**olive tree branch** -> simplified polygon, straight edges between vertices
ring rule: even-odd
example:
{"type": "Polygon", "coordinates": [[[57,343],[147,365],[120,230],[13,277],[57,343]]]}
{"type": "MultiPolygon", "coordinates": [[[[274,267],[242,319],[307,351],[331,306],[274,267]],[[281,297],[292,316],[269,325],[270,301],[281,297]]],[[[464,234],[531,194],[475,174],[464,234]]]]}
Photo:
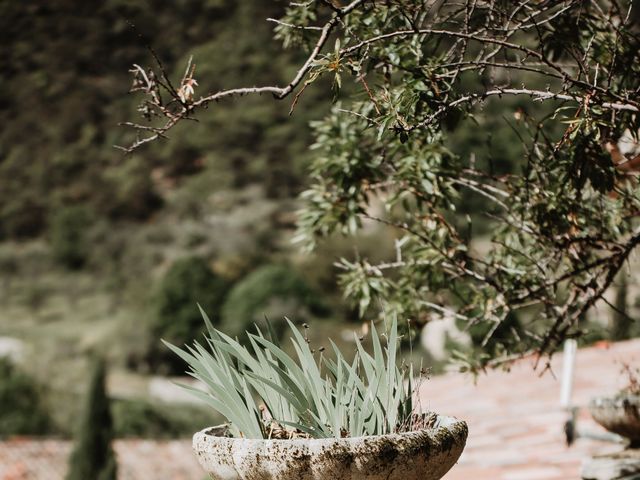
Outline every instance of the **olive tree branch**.
{"type": "MultiPolygon", "coordinates": [[[[412,126],[405,126],[401,128],[405,131],[410,132],[428,126],[444,113],[451,109],[463,104],[471,104],[482,101],[491,96],[514,95],[527,95],[531,97],[536,101],[556,100],[567,101],[572,101],[582,105],[585,103],[586,97],[579,96],[548,91],[544,91],[522,88],[518,89],[514,88],[497,88],[480,93],[465,95],[447,104],[440,107],[433,113],[424,120],[412,126]]],[[[618,111],[640,112],[640,108],[633,104],[613,102],[601,102],[600,104],[603,108],[618,111]]],[[[589,99],[593,102],[593,98],[589,99]]]]}
{"type": "MultiPolygon", "coordinates": [[[[629,239],[624,246],[624,248],[616,254],[608,258],[604,264],[606,273],[602,283],[599,283],[596,278],[594,284],[583,286],[584,293],[581,293],[585,298],[581,307],[573,312],[570,312],[573,302],[567,302],[562,310],[562,314],[558,316],[551,327],[547,332],[539,349],[540,354],[544,354],[548,351],[553,351],[556,347],[555,343],[562,340],[567,337],[569,331],[578,321],[597,301],[601,299],[613,282],[619,271],[637,246],[640,245],[640,230],[637,230],[629,239]]],[[[576,298],[580,295],[579,289],[575,289],[572,293],[576,298]]]]}
{"type": "MultiPolygon", "coordinates": [[[[317,27],[320,35],[314,46],[303,65],[299,69],[291,81],[285,87],[269,86],[236,88],[224,90],[202,97],[190,103],[181,102],[178,91],[171,84],[162,64],[156,54],[152,51],[154,57],[162,70],[162,76],[168,84],[165,88],[170,92],[173,98],[181,104],[181,108],[177,113],[169,115],[165,114],[168,119],[163,126],[157,128],[153,135],[137,140],[127,147],[115,146],[126,153],[131,153],[144,144],[152,142],[163,136],[177,124],[188,117],[198,108],[228,97],[241,96],[253,94],[271,93],[275,99],[281,100],[287,97],[299,86],[311,69],[333,31],[340,23],[342,18],[349,14],[363,4],[367,0],[354,0],[346,6],[341,8],[334,7],[332,17],[321,27],[317,27]]],[[[126,123],[126,125],[138,130],[148,130],[142,125],[126,123]]]]}

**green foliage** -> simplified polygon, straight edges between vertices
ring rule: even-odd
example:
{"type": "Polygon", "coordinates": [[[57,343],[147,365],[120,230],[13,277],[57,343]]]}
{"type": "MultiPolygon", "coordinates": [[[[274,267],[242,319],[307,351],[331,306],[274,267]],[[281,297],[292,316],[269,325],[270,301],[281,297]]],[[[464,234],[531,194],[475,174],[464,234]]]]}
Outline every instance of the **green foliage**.
{"type": "Polygon", "coordinates": [[[104,361],[97,359],[92,367],[91,376],[83,410],[80,414],[78,428],[73,451],[70,458],[70,468],[66,480],[84,480],[92,478],[110,480],[114,480],[116,467],[114,453],[112,449],[113,431],[112,419],[109,400],[107,396],[105,382],[106,371],[104,361]]]}
{"type": "MultiPolygon", "coordinates": [[[[174,262],[161,281],[155,297],[156,314],[152,326],[152,335],[154,339],[161,338],[172,343],[183,345],[191,342],[201,334],[203,330],[201,319],[196,306],[199,301],[203,308],[209,309],[215,318],[219,318],[222,305],[229,286],[226,280],[220,277],[213,272],[205,260],[199,257],[186,257],[174,262]]],[[[155,367],[163,363],[176,373],[178,367],[173,356],[168,356],[166,351],[155,346],[151,346],[149,362],[155,367]]],[[[156,339],[153,344],[158,344],[156,339]]]]}
{"type": "Polygon", "coordinates": [[[102,470],[96,480],[117,480],[117,464],[115,456],[111,456],[108,460],[108,462],[103,470],[102,470]]]}
{"type": "Polygon", "coordinates": [[[91,224],[91,213],[85,206],[68,206],[55,211],[50,222],[50,242],[53,255],[56,260],[61,264],[70,269],[79,269],[85,264],[89,251],[89,246],[87,240],[87,231],[91,224]]]}
{"type": "Polygon", "coordinates": [[[169,342],[184,343],[192,340],[195,332],[201,329],[201,318],[195,306],[199,301],[203,308],[207,308],[218,316],[219,310],[228,288],[227,282],[213,272],[207,262],[199,257],[188,257],[175,261],[162,279],[157,296],[158,321],[156,331],[161,332],[169,342]]]}
{"type": "Polygon", "coordinates": [[[33,379],[22,372],[7,358],[0,357],[0,437],[15,435],[36,435],[49,433],[52,428],[51,419],[42,401],[42,392],[33,379]]]}
{"type": "Polygon", "coordinates": [[[270,198],[288,198],[298,190],[309,137],[307,122],[316,112],[327,110],[323,103],[311,102],[292,120],[288,120],[288,107],[259,99],[240,106],[231,102],[221,105],[211,117],[181,130],[181,141],[161,145],[150,154],[129,156],[125,161],[113,145],[124,141],[127,133],[117,125],[135,112],[129,98],[123,95],[130,84],[127,71],[131,64],[156,63],[145,45],[151,45],[172,75],[182,76],[184,62],[192,52],[197,59],[198,94],[247,78],[257,81],[284,83],[293,63],[293,56],[275,55],[279,45],[271,40],[273,25],[262,20],[280,15],[284,7],[276,2],[250,2],[198,0],[177,2],[108,0],[95,5],[77,5],[69,0],[53,0],[33,3],[3,3],[0,7],[0,26],[5,44],[13,46],[0,60],[3,87],[0,93],[0,120],[5,127],[0,134],[0,239],[34,237],[46,232],[48,220],[60,204],[82,202],[92,208],[96,216],[110,220],[146,220],[165,206],[166,193],[151,175],[161,173],[170,185],[187,177],[210,172],[216,187],[240,188],[252,182],[265,183],[270,198]],[[237,31],[251,31],[251,35],[237,35],[237,31]]]}
{"type": "MultiPolygon", "coordinates": [[[[634,96],[640,85],[638,28],[627,16],[630,1],[617,4],[611,11],[608,2],[524,3],[527,14],[498,1],[481,10],[445,2],[434,7],[413,2],[369,3],[356,1],[340,12],[341,34],[316,57],[306,81],[342,75],[341,84],[351,84],[355,90],[344,89],[328,116],[313,125],[315,138],[310,187],[301,195],[305,205],[300,214],[297,240],[311,248],[335,232],[356,236],[369,220],[394,229],[398,240],[396,262],[373,262],[366,258],[341,260],[343,290],[363,317],[377,310],[418,319],[445,312],[472,327],[485,354],[467,358],[473,370],[532,351],[553,353],[567,337],[585,335],[579,320],[602,298],[617,273],[640,241],[636,212],[640,206],[637,183],[624,180],[624,159],[614,158],[615,144],[626,129],[637,142],[640,106],[634,96]],[[577,71],[590,72],[586,81],[577,71]]],[[[315,25],[325,8],[316,2],[289,8],[282,24],[315,25]]],[[[307,45],[302,38],[308,31],[280,26],[276,34],[287,44],[307,45]]]]}
{"type": "Polygon", "coordinates": [[[41,231],[45,223],[46,211],[42,202],[30,196],[26,196],[9,199],[1,204],[0,211],[0,238],[14,238],[19,239],[36,235],[41,231]]]}
{"type": "Polygon", "coordinates": [[[492,358],[498,357],[513,348],[518,348],[514,343],[524,334],[521,323],[514,312],[510,312],[502,322],[497,322],[493,325],[484,323],[470,327],[468,331],[474,346],[480,351],[484,351],[492,358]]]}
{"type": "MultiPolygon", "coordinates": [[[[92,207],[98,215],[108,215],[110,206],[100,199],[110,197],[119,186],[110,177],[120,169],[109,153],[112,133],[107,133],[107,125],[116,125],[116,116],[127,109],[110,102],[122,94],[122,89],[117,80],[119,67],[135,60],[139,54],[129,47],[136,35],[126,25],[124,14],[143,15],[144,8],[134,7],[125,12],[116,2],[103,2],[97,7],[75,5],[67,0],[29,4],[2,4],[0,17],[4,40],[14,47],[0,61],[0,70],[6,81],[0,95],[1,110],[0,119],[7,126],[0,135],[0,236],[15,238],[34,237],[44,232],[58,205],[81,202],[92,207]],[[82,22],[78,15],[87,16],[82,22]]],[[[128,211],[124,207],[121,212],[128,218],[128,211]]],[[[136,206],[129,203],[133,211],[137,213],[136,206]]]]}
{"type": "Polygon", "coordinates": [[[207,386],[207,394],[189,387],[185,387],[226,418],[233,437],[270,438],[274,430],[281,431],[300,432],[315,438],[374,435],[403,431],[411,428],[413,384],[413,368],[399,365],[397,320],[394,318],[386,335],[387,343],[383,348],[380,334],[372,324],[373,355],[367,352],[356,336],[357,354],[354,362],[349,362],[332,341],[333,358],[320,351],[320,356],[311,349],[307,340],[292,323],[288,322],[296,355],[292,357],[280,348],[277,342],[266,338],[259,329],[256,334],[249,334],[250,347],[245,347],[229,336],[215,329],[202,311],[208,331],[207,348],[197,342],[184,350],[167,345],[191,367],[189,373],[207,386]],[[262,414],[261,403],[269,415],[262,414]]]}
{"type": "MultiPolygon", "coordinates": [[[[223,262],[240,256],[242,264],[229,278],[245,273],[257,250],[262,261],[275,250],[291,250],[282,239],[282,230],[291,228],[292,195],[300,191],[310,134],[307,122],[328,110],[312,87],[308,89],[295,116],[289,117],[289,104],[272,102],[268,96],[247,101],[222,101],[208,118],[179,127],[171,141],[153,146],[151,151],[125,156],[112,146],[123,142],[127,132],[117,124],[134,115],[135,107],[126,92],[131,82],[127,71],[132,63],[156,65],[146,45],[153,47],[172,77],[182,76],[184,61],[193,53],[197,63],[198,95],[241,80],[286,83],[299,55],[276,55],[280,45],[272,40],[273,24],[262,20],[280,15],[285,5],[279,2],[238,2],[234,0],[123,1],[111,0],[85,5],[68,0],[49,0],[32,2],[0,2],[0,34],[8,48],[0,57],[0,122],[0,238],[10,257],[18,258],[17,274],[0,275],[2,309],[0,330],[23,337],[65,387],[76,384],[78,363],[69,361],[69,348],[80,350],[99,343],[101,352],[137,343],[135,365],[146,372],[147,339],[167,336],[148,327],[157,320],[153,285],[169,260],[195,254],[223,262]],[[50,225],[65,205],[84,205],[91,214],[90,254],[82,270],[65,272],[52,263],[49,249],[32,250],[51,238],[50,225]],[[35,330],[23,304],[37,312],[37,321],[46,322],[47,335],[35,330]],[[192,229],[203,242],[196,245],[186,241],[192,229]],[[270,238],[266,249],[256,243],[257,234],[270,238]],[[136,325],[136,335],[129,336],[128,325],[136,325]],[[162,240],[147,233],[164,231],[162,240]],[[286,226],[273,226],[285,215],[286,226]],[[214,227],[208,220],[216,216],[214,227]]],[[[52,409],[65,427],[73,405],[51,393],[52,409]]],[[[173,360],[161,346],[151,354],[164,371],[171,371],[173,360]]],[[[215,314],[223,300],[205,308],[215,314]]],[[[200,324],[187,338],[194,338],[200,330],[200,324]]],[[[199,294],[197,300],[205,304],[207,295],[199,294]]],[[[197,315],[195,299],[188,306],[197,315]]]]}
{"type": "Polygon", "coordinates": [[[287,315],[302,319],[307,314],[323,316],[327,313],[327,308],[322,302],[318,293],[308,286],[304,279],[297,274],[292,267],[280,264],[269,264],[258,268],[234,285],[229,294],[222,309],[222,314],[225,330],[232,336],[238,336],[247,330],[251,330],[254,324],[259,324],[263,322],[265,315],[272,322],[279,335],[286,326],[282,318],[287,315]]]}
{"type": "Polygon", "coordinates": [[[624,274],[620,276],[620,280],[616,290],[615,302],[614,303],[615,308],[612,317],[612,321],[611,336],[613,340],[625,340],[630,338],[634,320],[629,316],[628,293],[628,280],[627,275],[624,274]]]}
{"type": "Polygon", "coordinates": [[[182,404],[177,407],[173,404],[154,403],[141,399],[120,399],[112,401],[112,408],[114,424],[114,436],[118,438],[128,437],[133,438],[151,438],[155,439],[174,438],[184,438],[191,437],[194,431],[201,429],[203,425],[210,421],[211,415],[203,409],[182,404]]]}
{"type": "Polygon", "coordinates": [[[96,208],[105,215],[112,220],[129,219],[141,221],[149,218],[152,214],[163,206],[163,200],[156,191],[155,186],[151,178],[151,169],[149,164],[140,158],[134,157],[117,169],[113,169],[105,175],[105,184],[94,193],[96,208]]]}
{"type": "Polygon", "coordinates": [[[13,255],[9,253],[4,251],[0,251],[0,272],[4,277],[9,278],[19,272],[19,265],[17,259],[13,255]]]}
{"type": "MultiPolygon", "coordinates": [[[[153,92],[176,97],[171,89],[154,82],[148,83],[142,105],[154,105],[160,112],[156,125],[162,135],[217,101],[240,94],[272,92],[278,99],[290,96],[295,107],[315,82],[331,82],[333,107],[322,121],[313,122],[315,141],[310,186],[303,192],[296,239],[309,248],[336,233],[355,236],[371,221],[396,232],[396,261],[371,262],[369,258],[343,259],[341,285],[362,317],[375,309],[420,320],[445,313],[485,332],[481,345],[491,351],[480,360],[469,358],[477,371],[494,355],[507,361],[516,354],[555,352],[565,338],[581,336],[580,319],[602,298],[617,272],[640,242],[636,213],[640,207],[637,184],[627,181],[625,159],[614,158],[615,144],[626,131],[638,142],[640,104],[636,99],[639,86],[637,9],[627,0],[612,4],[604,0],[556,2],[525,1],[515,9],[506,1],[482,6],[444,2],[371,2],[356,0],[339,7],[327,1],[289,4],[274,31],[286,48],[297,47],[306,58],[285,83],[268,81],[258,72],[253,81],[265,87],[238,90],[239,85],[215,85],[219,67],[209,77],[214,94],[188,102],[176,100],[176,112],[165,112],[153,92]],[[518,315],[522,329],[509,324],[518,315]]],[[[142,141],[130,140],[131,151],[159,136],[154,130],[142,141]]],[[[221,59],[233,64],[238,58],[221,59]]]]}

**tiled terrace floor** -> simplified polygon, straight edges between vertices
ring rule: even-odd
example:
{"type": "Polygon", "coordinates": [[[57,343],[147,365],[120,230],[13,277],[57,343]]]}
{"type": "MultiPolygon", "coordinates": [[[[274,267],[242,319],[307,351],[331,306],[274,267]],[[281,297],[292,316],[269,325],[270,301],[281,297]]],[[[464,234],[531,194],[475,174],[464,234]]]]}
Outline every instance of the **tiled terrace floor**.
{"type": "MultiPolygon", "coordinates": [[[[549,372],[542,376],[533,371],[532,361],[524,360],[513,367],[510,373],[494,371],[480,377],[475,386],[471,377],[456,375],[450,375],[434,378],[424,383],[421,393],[423,407],[466,420],[469,426],[469,436],[467,446],[458,464],[445,476],[445,480],[561,480],[578,479],[582,461],[593,454],[620,449],[617,445],[584,438],[578,439],[569,449],[565,444],[563,428],[567,415],[560,406],[560,377],[562,366],[562,355],[557,355],[552,362],[552,370],[556,378],[549,372]]],[[[576,406],[586,406],[591,397],[614,392],[623,386],[624,377],[620,373],[622,361],[640,364],[640,339],[607,346],[603,345],[579,350],[576,359],[573,399],[576,406]]],[[[604,431],[592,421],[584,407],[579,414],[578,429],[599,433],[604,431]]]]}

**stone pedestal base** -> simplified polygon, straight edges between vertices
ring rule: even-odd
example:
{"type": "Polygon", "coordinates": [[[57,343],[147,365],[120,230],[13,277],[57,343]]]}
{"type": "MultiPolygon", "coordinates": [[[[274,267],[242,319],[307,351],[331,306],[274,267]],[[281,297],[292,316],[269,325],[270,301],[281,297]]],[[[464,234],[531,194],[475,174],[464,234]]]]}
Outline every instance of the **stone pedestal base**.
{"type": "Polygon", "coordinates": [[[636,448],[624,450],[618,453],[593,457],[584,463],[581,476],[583,480],[640,480],[640,449],[636,448]]]}

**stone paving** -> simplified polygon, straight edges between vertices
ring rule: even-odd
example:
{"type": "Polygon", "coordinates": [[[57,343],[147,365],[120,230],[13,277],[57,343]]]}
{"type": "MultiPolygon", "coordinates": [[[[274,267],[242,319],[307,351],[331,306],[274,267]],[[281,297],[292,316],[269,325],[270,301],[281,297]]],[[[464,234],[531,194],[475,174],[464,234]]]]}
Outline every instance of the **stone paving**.
{"type": "MultiPolygon", "coordinates": [[[[469,426],[469,436],[466,448],[458,464],[445,476],[445,480],[558,480],[579,479],[582,461],[595,453],[604,453],[622,449],[619,445],[580,437],[570,448],[565,445],[564,424],[568,415],[560,406],[560,379],[563,355],[559,354],[552,360],[552,370],[541,376],[533,370],[533,360],[526,359],[513,366],[510,372],[492,371],[478,378],[476,385],[469,376],[453,375],[432,378],[421,386],[421,407],[466,420],[469,426]]],[[[586,407],[591,397],[615,392],[624,385],[624,377],[621,373],[622,362],[640,365],[640,339],[610,345],[605,343],[578,351],[575,368],[573,403],[581,408],[578,415],[577,427],[582,432],[601,434],[605,431],[592,421],[586,407]]]]}

